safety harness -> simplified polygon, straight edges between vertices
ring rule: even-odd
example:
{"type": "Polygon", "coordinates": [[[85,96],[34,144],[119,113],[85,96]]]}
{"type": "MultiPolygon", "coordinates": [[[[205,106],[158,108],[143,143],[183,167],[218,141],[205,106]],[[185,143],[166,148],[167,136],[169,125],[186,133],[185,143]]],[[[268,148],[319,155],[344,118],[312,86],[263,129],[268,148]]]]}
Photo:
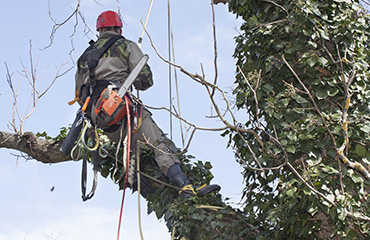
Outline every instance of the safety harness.
{"type": "Polygon", "coordinates": [[[89,77],[90,81],[88,85],[89,85],[89,90],[88,95],[83,106],[82,110],[85,111],[87,107],[90,102],[91,97],[93,94],[94,89],[96,85],[96,81],[95,70],[99,62],[99,60],[104,53],[108,50],[111,45],[115,43],[118,39],[123,38],[124,37],[120,35],[114,35],[105,43],[103,45],[100,49],[96,48],[95,43],[92,39],[89,43],[91,45],[85,50],[84,54],[86,54],[87,65],[89,70],[89,77]]]}
{"type": "MultiPolygon", "coordinates": [[[[127,132],[129,139],[131,139],[131,134],[134,134],[141,124],[141,118],[142,106],[141,101],[132,97],[134,103],[132,103],[128,94],[127,93],[121,96],[119,95],[122,89],[128,88],[129,84],[133,82],[139,72],[146,62],[148,57],[144,56],[139,62],[137,66],[133,69],[131,73],[117,93],[113,90],[113,86],[107,80],[105,85],[102,86],[106,87],[100,92],[101,88],[96,90],[97,82],[95,74],[95,70],[101,57],[118,39],[123,38],[120,34],[116,36],[112,36],[101,48],[97,49],[94,41],[90,41],[90,47],[85,51],[87,63],[89,71],[89,78],[90,78],[88,95],[81,109],[86,115],[86,108],[96,117],[93,131],[91,131],[89,135],[85,135],[89,123],[85,118],[85,126],[82,131],[81,138],[83,144],[86,150],[92,152],[92,159],[94,175],[93,185],[90,193],[86,195],[87,159],[87,154],[86,152],[83,159],[81,184],[82,188],[82,198],[85,201],[93,197],[97,183],[97,175],[99,164],[99,153],[100,149],[99,142],[99,136],[97,132],[97,127],[103,128],[105,131],[114,129],[123,128],[123,124],[119,124],[126,115],[127,117],[128,128],[127,132]],[[100,93],[100,97],[95,101],[90,102],[91,98],[100,93]],[[92,143],[93,147],[89,147],[87,144],[89,137],[92,137],[92,143]]],[[[128,176],[128,172],[130,160],[130,146],[131,140],[129,142],[127,150],[128,153],[126,157],[125,185],[129,183],[128,176]]]]}
{"type": "MultiPolygon", "coordinates": [[[[99,143],[99,139],[97,131],[96,126],[92,134],[95,135],[92,139],[92,143],[93,147],[91,148],[87,146],[89,136],[85,135],[89,122],[85,120],[85,125],[82,132],[81,137],[82,142],[86,150],[92,152],[92,159],[93,169],[94,175],[92,188],[89,194],[86,194],[87,176],[87,151],[84,155],[82,165],[81,184],[82,196],[83,202],[93,197],[96,189],[97,183],[97,175],[99,164],[99,154],[100,148],[99,143]]],[[[96,85],[96,81],[95,70],[98,65],[99,61],[102,55],[119,39],[124,37],[120,35],[113,35],[108,41],[104,43],[102,47],[98,49],[95,45],[95,43],[92,39],[89,43],[90,45],[85,51],[87,64],[89,71],[89,78],[90,78],[88,95],[83,106],[81,110],[85,113],[88,106],[96,85]]]]}

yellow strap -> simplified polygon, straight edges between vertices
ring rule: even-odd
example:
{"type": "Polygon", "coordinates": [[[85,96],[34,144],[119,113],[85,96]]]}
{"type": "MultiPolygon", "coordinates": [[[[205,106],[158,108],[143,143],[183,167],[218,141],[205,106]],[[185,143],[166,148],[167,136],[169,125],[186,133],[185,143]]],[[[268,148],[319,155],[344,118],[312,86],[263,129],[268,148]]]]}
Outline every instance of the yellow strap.
{"type": "Polygon", "coordinates": [[[80,100],[79,97],[79,91],[75,91],[75,96],[73,100],[68,102],[69,105],[73,105],[75,102],[80,100]]]}
{"type": "Polygon", "coordinates": [[[189,184],[185,186],[179,191],[179,195],[180,194],[184,191],[190,192],[194,194],[195,196],[196,194],[196,193],[194,189],[191,184],[189,184]]]}
{"type": "Polygon", "coordinates": [[[139,129],[142,123],[142,117],[139,117],[138,120],[138,125],[136,129],[137,131],[139,129]]]}
{"type": "Polygon", "coordinates": [[[205,184],[201,186],[196,189],[198,191],[203,188],[207,186],[207,184],[205,184]]]}
{"type": "Polygon", "coordinates": [[[140,117],[138,117],[138,122],[136,127],[133,131],[133,134],[137,134],[136,133],[139,129],[142,123],[142,118],[140,117]]]}

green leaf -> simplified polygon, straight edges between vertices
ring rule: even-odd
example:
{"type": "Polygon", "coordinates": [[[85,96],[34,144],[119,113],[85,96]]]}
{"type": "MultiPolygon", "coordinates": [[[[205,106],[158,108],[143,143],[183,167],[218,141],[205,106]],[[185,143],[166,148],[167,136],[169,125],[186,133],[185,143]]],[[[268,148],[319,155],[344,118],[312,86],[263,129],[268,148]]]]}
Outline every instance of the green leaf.
{"type": "Polygon", "coordinates": [[[328,97],[328,91],[324,88],[319,88],[315,93],[315,95],[319,100],[324,99],[328,97]]]}
{"type": "Polygon", "coordinates": [[[352,182],[359,183],[363,182],[363,178],[361,176],[354,174],[351,176],[351,179],[354,181],[352,182]]]}
{"type": "Polygon", "coordinates": [[[207,163],[206,161],[204,165],[205,169],[209,169],[207,170],[212,169],[212,165],[208,160],[207,163]]]}
{"type": "Polygon", "coordinates": [[[311,67],[313,67],[317,62],[317,58],[315,57],[309,57],[306,61],[307,64],[311,67]]]}
{"type": "Polygon", "coordinates": [[[331,88],[328,93],[328,95],[332,97],[338,94],[339,93],[339,89],[335,88],[331,88]]]}
{"type": "Polygon", "coordinates": [[[328,62],[328,60],[326,58],[322,57],[321,57],[316,61],[322,66],[326,66],[328,62]]]}
{"type": "Polygon", "coordinates": [[[294,195],[294,191],[291,189],[289,189],[286,191],[286,195],[289,197],[293,197],[294,195]]]}
{"type": "Polygon", "coordinates": [[[363,146],[359,144],[356,144],[355,148],[355,152],[358,156],[363,157],[365,157],[368,152],[366,148],[363,146]]]}
{"type": "MultiPolygon", "coordinates": [[[[329,174],[338,174],[339,172],[338,170],[330,166],[327,165],[322,167],[322,171],[329,174]]],[[[321,167],[323,165],[322,163],[321,167]]]]}
{"type": "Polygon", "coordinates": [[[317,16],[321,16],[321,14],[320,10],[316,7],[313,8],[313,13],[317,15],[317,16]]]}
{"type": "Polygon", "coordinates": [[[370,125],[365,125],[360,128],[360,129],[366,133],[370,133],[370,125]]]}
{"type": "Polygon", "coordinates": [[[312,166],[310,167],[318,165],[322,160],[321,158],[317,158],[319,159],[306,160],[306,164],[307,162],[308,166],[312,166]]]}
{"type": "Polygon", "coordinates": [[[274,89],[272,85],[267,83],[268,84],[265,84],[263,85],[263,89],[267,92],[273,92],[273,88],[274,89]]]}
{"type": "Polygon", "coordinates": [[[297,94],[295,95],[293,95],[292,98],[296,101],[301,104],[308,103],[308,101],[304,98],[301,96],[297,94]]]}
{"type": "Polygon", "coordinates": [[[295,146],[291,145],[289,145],[286,150],[289,154],[290,153],[294,154],[296,150],[295,146]]]}

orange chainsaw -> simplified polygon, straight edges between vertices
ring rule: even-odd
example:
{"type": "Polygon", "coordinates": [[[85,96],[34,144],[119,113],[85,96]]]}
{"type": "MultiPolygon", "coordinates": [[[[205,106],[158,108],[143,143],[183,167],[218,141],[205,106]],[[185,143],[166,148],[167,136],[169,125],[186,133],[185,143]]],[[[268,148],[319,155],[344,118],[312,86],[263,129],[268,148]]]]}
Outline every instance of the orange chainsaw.
{"type": "MultiPolygon", "coordinates": [[[[127,114],[125,98],[129,103],[130,107],[132,105],[131,101],[127,98],[124,97],[146,63],[148,59],[148,55],[144,55],[137,64],[131,72],[121,87],[117,90],[113,90],[114,85],[111,85],[104,89],[101,94],[95,105],[94,111],[97,117],[97,125],[100,127],[108,127],[113,125],[122,120],[123,117],[127,114]]],[[[89,102],[87,98],[81,111],[85,111],[86,108],[89,102]]]]}

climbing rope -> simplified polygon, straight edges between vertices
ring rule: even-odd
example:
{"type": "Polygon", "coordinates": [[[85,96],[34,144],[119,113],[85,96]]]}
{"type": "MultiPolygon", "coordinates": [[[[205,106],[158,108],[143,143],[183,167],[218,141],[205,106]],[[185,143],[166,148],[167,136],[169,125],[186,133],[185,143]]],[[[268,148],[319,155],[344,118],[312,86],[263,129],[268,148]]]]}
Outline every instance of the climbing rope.
{"type": "Polygon", "coordinates": [[[122,124],[121,127],[120,133],[120,137],[117,146],[115,156],[115,167],[112,176],[113,176],[113,180],[115,183],[119,183],[124,175],[126,167],[126,162],[123,160],[127,158],[127,133],[126,135],[123,141],[122,142],[124,128],[124,124],[122,124]],[[121,149],[121,143],[123,143],[123,154],[122,158],[123,166],[121,173],[118,178],[117,180],[116,177],[115,177],[118,170],[118,166],[120,147],[121,149]]]}
{"type": "MultiPolygon", "coordinates": [[[[128,117],[127,142],[127,146],[123,146],[127,150],[127,154],[124,153],[126,161],[126,171],[124,183],[123,195],[121,205],[117,238],[119,240],[119,237],[121,225],[126,185],[128,182],[128,173],[130,156],[131,130],[131,125],[130,121],[129,110],[127,110],[128,114],[127,119],[128,117]]],[[[137,145],[137,166],[136,170],[137,174],[138,194],[138,215],[140,236],[142,240],[143,240],[143,235],[141,225],[140,193],[141,189],[140,182],[140,175],[142,174],[147,177],[153,181],[156,181],[169,187],[175,188],[177,190],[181,189],[174,186],[160,181],[140,171],[140,154],[139,150],[140,146],[140,142],[137,145]]],[[[173,60],[175,63],[175,57],[173,35],[171,19],[170,8],[170,0],[168,0],[168,41],[169,61],[171,61],[171,49],[172,51],[173,60]]],[[[169,63],[169,88],[170,110],[170,137],[172,140],[172,77],[171,66],[169,63]]],[[[153,4],[153,0],[151,0],[149,6],[146,17],[143,27],[142,33],[138,41],[139,48],[141,48],[143,38],[153,4]]],[[[178,107],[178,112],[181,116],[180,106],[179,93],[176,68],[174,71],[175,80],[176,88],[177,99],[178,107]]],[[[184,137],[182,123],[180,119],[180,124],[182,144],[184,145],[184,137]]],[[[139,99],[139,91],[137,91],[137,96],[139,99]]]]}
{"type": "MultiPolygon", "coordinates": [[[[128,173],[130,157],[131,139],[131,120],[127,96],[125,94],[125,99],[126,103],[128,124],[127,135],[127,145],[125,149],[127,149],[126,153],[126,155],[124,150],[124,153],[125,157],[124,155],[123,162],[125,158],[126,160],[126,165],[125,167],[126,171],[125,176],[123,193],[120,212],[119,221],[118,231],[117,236],[117,240],[119,240],[123,210],[124,200],[126,188],[126,184],[128,183],[128,173]]],[[[141,46],[146,27],[152,7],[153,3],[153,0],[151,0],[150,3],[147,13],[147,14],[143,28],[142,33],[138,41],[138,45],[140,49],[142,47],[141,46]]],[[[141,227],[141,220],[139,220],[140,230],[140,235],[143,240],[143,237],[141,227]]],[[[139,99],[139,90],[137,90],[137,96],[139,99]]],[[[140,154],[137,154],[137,159],[139,159],[138,155],[140,154]]],[[[140,204],[139,206],[139,214],[140,212],[140,204]]],[[[139,199],[140,197],[140,190],[139,192],[139,199]]],[[[119,148],[120,144],[119,146],[118,144],[118,150],[119,148]]],[[[137,186],[140,187],[140,184],[137,186]]]]}
{"type": "Polygon", "coordinates": [[[83,151],[81,150],[83,149],[80,144],[81,142],[85,150],[86,149],[91,152],[93,152],[99,147],[99,143],[100,139],[97,130],[96,126],[94,130],[95,138],[95,145],[91,147],[90,148],[86,142],[85,135],[90,124],[88,120],[86,119],[84,119],[84,125],[80,135],[77,141],[77,142],[72,149],[70,155],[71,159],[76,160],[81,159],[83,151]],[[75,154],[76,152],[76,150],[78,150],[77,155],[75,154]]]}
{"type": "MultiPolygon", "coordinates": [[[[170,63],[169,62],[168,66],[169,88],[169,101],[170,119],[169,123],[170,133],[170,138],[172,141],[172,77],[171,70],[172,68],[170,63]]],[[[168,0],[168,61],[171,62],[171,44],[170,37],[172,32],[171,30],[171,26],[170,7],[170,0],[168,0]]]]}
{"type": "Polygon", "coordinates": [[[130,158],[131,138],[131,120],[130,111],[129,100],[127,96],[125,95],[124,97],[126,105],[127,117],[127,148],[126,167],[125,176],[123,188],[123,193],[121,205],[119,220],[118,231],[117,236],[117,240],[119,240],[123,211],[124,200],[125,196],[126,188],[128,181],[128,169],[130,158]]]}
{"type": "MultiPolygon", "coordinates": [[[[169,62],[173,59],[173,63],[176,64],[175,55],[174,42],[172,25],[171,14],[170,0],[168,0],[168,46],[169,62]]],[[[172,73],[171,69],[172,67],[170,63],[169,63],[169,100],[170,118],[170,138],[172,141],[172,73]]],[[[174,78],[176,91],[177,107],[177,111],[179,116],[181,116],[180,99],[179,94],[179,90],[177,72],[175,67],[173,67],[174,69],[174,78]]],[[[184,134],[182,123],[181,119],[179,122],[180,124],[181,137],[183,148],[185,143],[184,134]]]]}
{"type": "Polygon", "coordinates": [[[138,45],[140,49],[141,47],[142,42],[146,27],[149,17],[152,7],[153,3],[153,0],[151,0],[148,10],[147,15],[145,20],[144,25],[141,36],[140,37],[138,41],[138,45]]]}
{"type": "Polygon", "coordinates": [[[89,123],[87,119],[84,120],[84,125],[83,129],[81,133],[81,139],[82,143],[86,150],[91,151],[89,152],[94,152],[99,146],[99,140],[100,142],[99,136],[97,131],[97,127],[95,124],[94,129],[95,145],[91,147],[86,143],[85,135],[89,125],[89,123]]]}
{"type": "Polygon", "coordinates": [[[138,198],[138,220],[140,236],[142,240],[144,239],[141,225],[141,204],[140,200],[141,186],[140,169],[140,143],[141,142],[137,141],[137,150],[136,148],[137,155],[136,153],[137,159],[137,180],[138,198]]]}

